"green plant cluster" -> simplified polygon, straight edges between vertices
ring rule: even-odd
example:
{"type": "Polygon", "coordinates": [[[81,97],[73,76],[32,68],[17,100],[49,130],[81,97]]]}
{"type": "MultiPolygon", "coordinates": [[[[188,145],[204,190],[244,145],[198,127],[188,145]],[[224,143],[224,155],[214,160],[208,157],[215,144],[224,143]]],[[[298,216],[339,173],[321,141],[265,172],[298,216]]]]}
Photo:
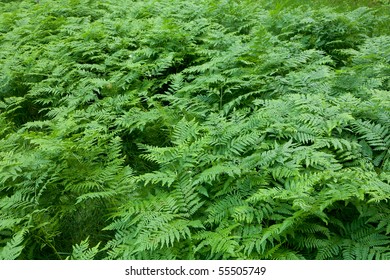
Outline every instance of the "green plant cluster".
{"type": "Polygon", "coordinates": [[[38,1],[0,1],[0,259],[390,259],[390,33],[381,27],[390,24],[385,5],[337,11],[327,7],[287,5],[282,1],[220,0],[106,0],[42,0],[38,1]]]}

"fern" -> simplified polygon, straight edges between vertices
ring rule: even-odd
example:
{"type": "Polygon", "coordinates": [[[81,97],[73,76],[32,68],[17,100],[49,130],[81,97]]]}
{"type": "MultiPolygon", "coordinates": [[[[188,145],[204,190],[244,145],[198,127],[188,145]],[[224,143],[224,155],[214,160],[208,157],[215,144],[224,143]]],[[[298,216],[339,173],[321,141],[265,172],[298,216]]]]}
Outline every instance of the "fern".
{"type": "Polygon", "coordinates": [[[73,251],[70,257],[67,257],[67,259],[74,260],[92,260],[99,251],[98,249],[99,245],[98,243],[94,248],[89,248],[89,242],[88,238],[87,238],[80,243],[73,246],[73,251]]]}
{"type": "Polygon", "coordinates": [[[14,260],[18,258],[24,248],[24,236],[27,232],[27,230],[23,229],[22,230],[15,234],[12,238],[12,239],[7,242],[3,248],[1,248],[0,255],[0,260],[14,260]]]}
{"type": "Polygon", "coordinates": [[[0,257],[7,259],[181,259],[389,259],[389,198],[390,171],[389,34],[383,27],[388,20],[384,6],[352,9],[340,4],[339,8],[326,8],[323,4],[299,5],[293,1],[193,1],[165,0],[135,1],[40,1],[39,5],[27,0],[0,4],[0,235],[0,257]]]}

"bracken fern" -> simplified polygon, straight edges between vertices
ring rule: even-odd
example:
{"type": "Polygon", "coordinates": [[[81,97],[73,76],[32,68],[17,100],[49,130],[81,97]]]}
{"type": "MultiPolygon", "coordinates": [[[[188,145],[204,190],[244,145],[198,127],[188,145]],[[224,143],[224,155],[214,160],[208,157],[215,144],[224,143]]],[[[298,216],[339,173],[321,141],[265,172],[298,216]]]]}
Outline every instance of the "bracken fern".
{"type": "Polygon", "coordinates": [[[178,0],[120,1],[29,1],[0,2],[0,244],[0,259],[390,259],[390,221],[389,217],[390,181],[390,37],[380,29],[389,16],[375,16],[379,10],[364,7],[350,11],[341,12],[328,8],[276,4],[272,1],[182,1],[178,0]]]}

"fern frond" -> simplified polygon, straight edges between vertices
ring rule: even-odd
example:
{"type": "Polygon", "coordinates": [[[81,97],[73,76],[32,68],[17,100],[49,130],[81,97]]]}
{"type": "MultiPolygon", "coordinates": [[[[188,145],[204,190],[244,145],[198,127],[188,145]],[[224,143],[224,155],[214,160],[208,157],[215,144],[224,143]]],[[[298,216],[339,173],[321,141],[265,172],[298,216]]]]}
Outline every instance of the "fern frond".
{"type": "Polygon", "coordinates": [[[73,245],[73,249],[72,253],[70,257],[67,257],[67,260],[93,260],[95,256],[99,253],[99,247],[100,243],[98,244],[94,247],[90,248],[89,245],[89,236],[88,238],[84,240],[79,244],[73,245]]]}
{"type": "Polygon", "coordinates": [[[15,234],[12,238],[12,239],[8,241],[4,247],[0,249],[0,260],[14,260],[18,258],[25,246],[23,243],[25,239],[25,235],[27,234],[28,230],[24,229],[15,234]]]}

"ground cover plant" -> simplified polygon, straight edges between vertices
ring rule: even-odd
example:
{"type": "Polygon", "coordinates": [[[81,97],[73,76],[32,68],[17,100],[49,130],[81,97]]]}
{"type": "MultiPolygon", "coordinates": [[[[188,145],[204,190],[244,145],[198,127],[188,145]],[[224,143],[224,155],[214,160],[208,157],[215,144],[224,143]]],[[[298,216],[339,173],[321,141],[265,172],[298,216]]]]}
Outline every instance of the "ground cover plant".
{"type": "Polygon", "coordinates": [[[362,1],[366,5],[342,5],[332,8],[322,1],[301,1],[203,0],[96,1],[88,0],[28,1],[0,1],[0,259],[390,259],[390,59],[389,6],[387,1],[362,1]]]}

